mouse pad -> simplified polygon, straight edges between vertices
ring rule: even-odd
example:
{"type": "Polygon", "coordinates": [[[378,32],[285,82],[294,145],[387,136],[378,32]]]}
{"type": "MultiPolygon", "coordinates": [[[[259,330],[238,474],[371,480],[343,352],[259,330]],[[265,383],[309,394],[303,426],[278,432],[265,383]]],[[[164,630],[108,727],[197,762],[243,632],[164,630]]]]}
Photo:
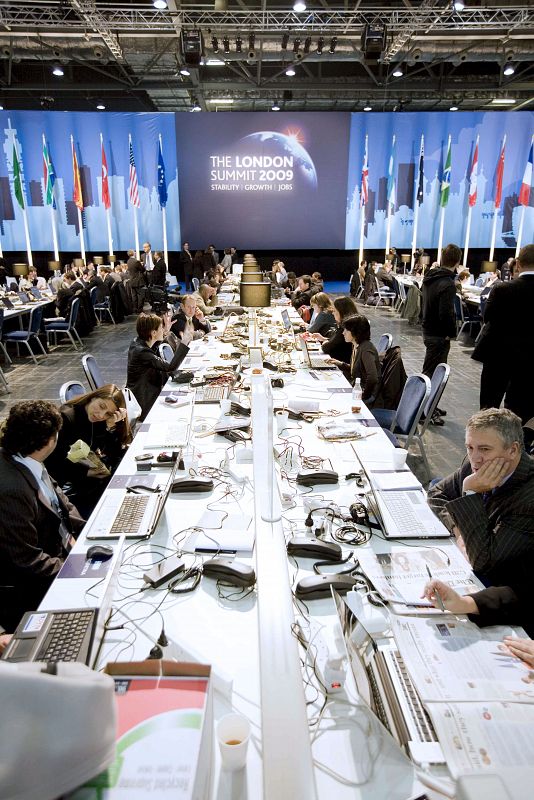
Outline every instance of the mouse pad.
{"type": "Polygon", "coordinates": [[[97,580],[103,578],[107,573],[112,563],[113,559],[109,559],[105,561],[95,560],[87,560],[85,554],[70,554],[66,560],[57,577],[60,578],[74,578],[93,579],[97,580]]]}

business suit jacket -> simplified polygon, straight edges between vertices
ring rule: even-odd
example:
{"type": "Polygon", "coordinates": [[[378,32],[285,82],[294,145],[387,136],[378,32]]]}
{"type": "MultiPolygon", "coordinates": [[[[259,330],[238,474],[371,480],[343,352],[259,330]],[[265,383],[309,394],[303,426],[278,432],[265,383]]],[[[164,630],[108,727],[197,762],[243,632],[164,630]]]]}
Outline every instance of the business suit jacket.
{"type": "Polygon", "coordinates": [[[140,261],[133,256],[128,259],[127,264],[128,275],[130,282],[131,288],[141,288],[146,285],[145,270],[140,261]]]}
{"type": "Polygon", "coordinates": [[[494,285],[488,297],[484,311],[484,322],[489,323],[490,327],[488,334],[491,340],[492,350],[502,356],[505,355],[514,359],[514,351],[518,351],[515,360],[523,360],[524,356],[534,345],[534,327],[532,323],[532,311],[534,307],[534,275],[530,274],[520,276],[512,281],[499,283],[494,285]]]}
{"type": "MultiPolygon", "coordinates": [[[[181,308],[173,318],[171,329],[174,334],[179,337],[186,327],[187,319],[181,308]]],[[[195,315],[192,318],[193,327],[195,332],[199,332],[203,335],[209,333],[211,329],[211,325],[206,318],[202,323],[195,315]]]]}
{"type": "MultiPolygon", "coordinates": [[[[25,611],[36,609],[61,567],[66,554],[59,531],[61,520],[48,499],[41,491],[32,473],[0,448],[0,549],[0,624],[8,631],[13,631],[25,611]]],[[[84,521],[60,490],[56,488],[65,523],[73,535],[83,528],[84,521]]]]}
{"type": "Polygon", "coordinates": [[[58,290],[56,300],[56,306],[61,317],[68,317],[72,301],[76,294],[76,289],[74,286],[68,287],[64,286],[58,290]]]}
{"type": "Polygon", "coordinates": [[[183,248],[180,254],[180,264],[184,272],[185,277],[193,275],[193,257],[190,251],[185,251],[183,248]]]}
{"type": "Polygon", "coordinates": [[[450,531],[457,525],[463,538],[469,560],[474,570],[484,583],[491,584],[491,588],[474,594],[474,598],[481,613],[472,618],[481,624],[521,624],[534,635],[534,595],[532,591],[532,576],[534,572],[534,460],[524,452],[515,471],[506,482],[486,498],[480,494],[462,495],[463,479],[472,473],[470,463],[466,460],[460,469],[431,488],[428,493],[428,504],[450,531]]]}
{"type": "Polygon", "coordinates": [[[345,363],[349,363],[352,355],[352,344],[345,341],[343,334],[343,330],[341,326],[337,326],[333,333],[327,341],[322,343],[321,348],[323,353],[335,359],[345,363]]]}
{"type": "Polygon", "coordinates": [[[158,396],[169,375],[176,370],[189,351],[189,347],[181,343],[177,349],[170,363],[163,360],[143,340],[138,337],[131,343],[128,354],[127,380],[126,385],[134,394],[142,409],[141,420],[145,418],[158,396]]]}
{"type": "Polygon", "coordinates": [[[150,284],[154,286],[158,286],[164,288],[166,284],[166,277],[167,267],[165,262],[162,258],[154,262],[153,270],[149,273],[150,284]]]}

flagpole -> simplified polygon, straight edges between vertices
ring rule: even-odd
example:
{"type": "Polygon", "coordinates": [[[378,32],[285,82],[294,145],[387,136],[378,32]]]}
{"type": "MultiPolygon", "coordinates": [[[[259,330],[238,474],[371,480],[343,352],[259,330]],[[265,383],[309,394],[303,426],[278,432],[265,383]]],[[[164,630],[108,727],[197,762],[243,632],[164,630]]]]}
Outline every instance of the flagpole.
{"type": "MultiPolygon", "coordinates": [[[[49,206],[50,212],[51,223],[53,243],[54,253],[54,257],[56,261],[59,261],[59,253],[57,231],[56,223],[53,205],[53,201],[49,206]]],[[[46,147],[46,142],[44,132],[42,135],[43,149],[43,153],[46,147]]],[[[44,188],[46,194],[46,185],[44,188]]]]}
{"type": "MultiPolygon", "coordinates": [[[[111,227],[110,210],[109,208],[106,208],[106,217],[108,237],[108,247],[109,255],[112,256],[114,255],[113,250],[113,244],[111,227]]],[[[101,131],[100,135],[101,149],[101,154],[103,151],[103,135],[101,131]]],[[[109,178],[108,180],[108,186],[109,184],[109,178]]],[[[103,184],[102,187],[103,190],[103,184]]]]}
{"type": "MultiPolygon", "coordinates": [[[[138,228],[137,212],[137,208],[133,203],[134,221],[134,229],[135,247],[136,257],[138,261],[140,257],[139,235],[138,228]]],[[[132,143],[132,138],[130,133],[129,136],[129,150],[132,143]]]]}
{"type": "Polygon", "coordinates": [[[365,217],[365,213],[366,205],[362,205],[361,208],[360,238],[359,247],[359,262],[358,267],[362,263],[364,254],[364,237],[365,217]]]}
{"type": "MultiPolygon", "coordinates": [[[[168,250],[167,235],[166,212],[166,206],[161,206],[162,216],[163,238],[163,245],[165,262],[168,266],[168,250]]],[[[159,133],[159,142],[161,154],[163,154],[162,141],[162,137],[159,133]]]]}
{"type": "MultiPolygon", "coordinates": [[[[79,231],[80,243],[81,257],[85,266],[86,259],[85,246],[83,230],[83,226],[82,213],[79,207],[77,206],[78,219],[79,231]]],[[[71,133],[71,146],[73,157],[73,165],[74,163],[74,157],[75,149],[74,143],[73,136],[71,133]]],[[[74,176],[75,182],[76,180],[76,176],[74,176]]]]}
{"type": "MultiPolygon", "coordinates": [[[[411,271],[415,270],[414,269],[415,263],[415,255],[417,235],[418,224],[419,208],[420,204],[417,196],[418,192],[418,182],[416,185],[415,200],[415,204],[414,221],[412,242],[411,261],[411,271]]],[[[421,157],[421,151],[423,146],[424,140],[424,134],[422,134],[421,141],[419,159],[418,163],[420,163],[421,157]]],[[[419,181],[419,177],[418,175],[417,181],[419,181]]]]}
{"type": "MultiPolygon", "coordinates": [[[[467,259],[469,247],[470,232],[472,211],[472,207],[469,201],[468,214],[466,228],[465,242],[464,246],[463,267],[466,268],[467,266],[467,259]]],[[[477,134],[474,153],[478,154],[479,137],[477,134]]],[[[471,179],[474,165],[472,163],[471,168],[471,172],[469,188],[469,197],[470,199],[471,185],[471,179]]],[[[477,171],[478,169],[478,161],[477,162],[477,171]]]]}
{"type": "MultiPolygon", "coordinates": [[[[391,224],[392,210],[389,195],[389,185],[388,187],[387,210],[387,228],[386,235],[385,258],[386,262],[390,248],[391,235],[391,224]]],[[[392,143],[392,148],[391,153],[393,158],[396,136],[397,135],[393,134],[392,143]]],[[[394,162],[391,167],[394,171],[394,162]]],[[[388,178],[390,177],[388,173],[388,178]]]]}
{"type": "MultiPolygon", "coordinates": [[[[445,211],[446,206],[441,205],[440,223],[440,227],[438,243],[438,252],[437,257],[438,265],[441,261],[443,242],[445,211]]],[[[447,148],[446,153],[446,159],[448,159],[449,149],[450,151],[452,137],[449,133],[447,148]]],[[[449,179],[449,186],[450,184],[450,177],[449,179]]],[[[441,198],[440,201],[441,204],[441,198]]]]}
{"type": "MultiPolygon", "coordinates": [[[[493,261],[495,245],[497,220],[500,203],[498,208],[494,206],[494,215],[493,220],[491,241],[489,259],[490,262],[493,261]]],[[[499,152],[499,158],[505,147],[506,142],[507,134],[504,135],[501,148],[499,152]]]]}
{"type": "MultiPolygon", "coordinates": [[[[520,222],[516,245],[515,258],[517,258],[519,254],[521,247],[525,213],[526,206],[522,204],[522,208],[520,222]]],[[[531,148],[534,142],[534,134],[531,140],[531,148]]],[[[529,158],[530,156],[530,149],[529,151],[529,158]]]]}
{"type": "Polygon", "coordinates": [[[364,193],[364,181],[367,181],[367,187],[368,185],[368,134],[366,134],[365,141],[364,163],[362,170],[362,179],[360,191],[360,207],[361,211],[360,230],[359,255],[359,265],[363,261],[364,253],[364,236],[366,203],[364,193]],[[365,177],[365,172],[367,169],[367,174],[365,177]]]}

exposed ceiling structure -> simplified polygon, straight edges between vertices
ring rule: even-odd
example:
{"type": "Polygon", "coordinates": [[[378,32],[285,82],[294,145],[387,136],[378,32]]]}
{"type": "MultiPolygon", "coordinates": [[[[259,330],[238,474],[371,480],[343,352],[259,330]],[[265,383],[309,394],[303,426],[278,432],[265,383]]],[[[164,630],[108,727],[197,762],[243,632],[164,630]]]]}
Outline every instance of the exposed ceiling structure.
{"type": "Polygon", "coordinates": [[[269,2],[265,0],[215,0],[201,4],[167,0],[167,9],[155,9],[152,0],[112,3],[99,0],[42,0],[10,2],[6,0],[0,5],[0,103],[7,108],[52,108],[56,110],[94,110],[99,104],[110,110],[190,111],[194,107],[209,110],[269,111],[273,106],[292,111],[422,110],[521,109],[534,109],[534,1],[464,0],[465,8],[459,12],[451,0],[356,0],[333,3],[323,0],[308,2],[303,12],[293,11],[293,2],[269,2]],[[180,33],[200,30],[203,40],[202,64],[185,68],[180,33]],[[364,26],[386,27],[385,45],[377,57],[368,58],[361,49],[364,26]],[[292,66],[295,75],[285,74],[292,66]]]}

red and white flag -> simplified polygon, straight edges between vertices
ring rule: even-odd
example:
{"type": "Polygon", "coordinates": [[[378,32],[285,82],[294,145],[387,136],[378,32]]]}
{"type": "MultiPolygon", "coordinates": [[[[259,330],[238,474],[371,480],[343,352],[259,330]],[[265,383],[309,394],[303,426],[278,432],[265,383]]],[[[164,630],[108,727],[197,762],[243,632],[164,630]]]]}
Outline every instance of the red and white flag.
{"type": "Polygon", "coordinates": [[[102,190],[102,201],[104,206],[106,210],[109,210],[111,206],[111,200],[109,188],[108,175],[108,169],[105,151],[103,143],[102,142],[101,150],[102,164],[101,168],[102,190]]]}
{"type": "Polygon", "coordinates": [[[136,208],[140,208],[140,200],[139,196],[137,175],[134,157],[132,142],[130,138],[129,147],[129,161],[130,165],[129,172],[129,199],[132,206],[136,208]]]}
{"type": "Polygon", "coordinates": [[[503,143],[497,167],[496,178],[495,190],[494,205],[495,209],[500,208],[502,197],[502,190],[504,169],[505,153],[505,143],[503,140],[503,143]]]}
{"type": "Polygon", "coordinates": [[[364,160],[362,170],[361,185],[360,204],[360,208],[366,205],[368,201],[368,138],[366,135],[365,143],[365,147],[364,160]]]}
{"type": "Polygon", "coordinates": [[[477,137],[471,168],[469,194],[469,206],[474,207],[477,201],[477,188],[478,166],[478,159],[479,137],[477,137]]]}
{"type": "Polygon", "coordinates": [[[532,185],[534,154],[534,139],[532,140],[527,163],[522,182],[519,195],[519,204],[525,206],[529,205],[531,185],[532,185]]]}

